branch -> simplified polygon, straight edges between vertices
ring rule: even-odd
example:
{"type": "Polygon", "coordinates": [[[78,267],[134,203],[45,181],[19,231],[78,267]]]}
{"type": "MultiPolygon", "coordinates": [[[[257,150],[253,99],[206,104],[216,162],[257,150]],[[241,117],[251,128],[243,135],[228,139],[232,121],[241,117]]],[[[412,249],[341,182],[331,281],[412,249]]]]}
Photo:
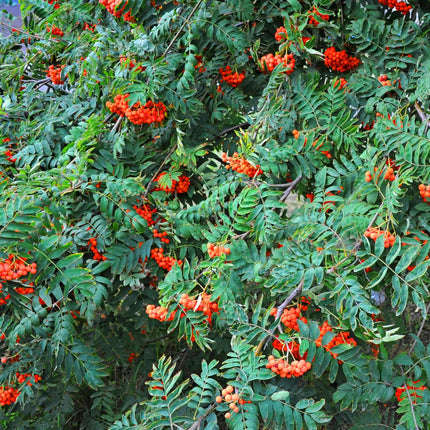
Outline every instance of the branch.
{"type": "Polygon", "coordinates": [[[223,135],[231,132],[239,128],[247,128],[251,125],[247,122],[242,122],[244,123],[241,123],[223,130],[223,131],[220,132],[217,137],[221,137],[223,135]]]}
{"type": "Polygon", "coordinates": [[[422,109],[418,104],[416,101],[414,105],[416,109],[419,116],[423,123],[426,123],[426,126],[430,126],[430,119],[429,117],[422,109]]]}
{"type": "Polygon", "coordinates": [[[280,199],[281,202],[285,202],[291,192],[297,184],[297,183],[301,181],[302,177],[300,176],[298,176],[295,180],[290,183],[288,187],[283,193],[280,199]]]}
{"type": "MultiPolygon", "coordinates": [[[[328,269],[326,273],[329,274],[333,273],[339,265],[346,261],[349,257],[345,257],[334,266],[329,269],[328,269]]],[[[379,215],[379,212],[383,205],[383,203],[381,203],[381,204],[376,213],[375,213],[366,230],[370,228],[376,220],[379,215]]],[[[356,253],[362,244],[363,243],[363,239],[361,239],[357,241],[352,249],[352,253],[356,253]]]]}
{"type": "MultiPolygon", "coordinates": [[[[426,324],[430,309],[430,301],[427,305],[426,310],[426,316],[422,321],[416,336],[419,338],[425,325],[426,324]]],[[[409,352],[409,356],[413,351],[417,342],[415,339],[411,346],[409,352]]]]}
{"type": "Polygon", "coordinates": [[[150,181],[147,186],[146,190],[144,194],[143,199],[146,200],[146,198],[151,188],[152,184],[157,176],[171,156],[176,149],[177,148],[177,144],[175,144],[171,151],[169,153],[165,158],[156,172],[152,177],[150,181]]]}
{"type": "Polygon", "coordinates": [[[197,10],[200,5],[202,4],[203,0],[199,0],[198,2],[192,10],[189,15],[183,23],[171,41],[166,49],[162,55],[162,57],[166,57],[165,56],[168,52],[176,40],[179,36],[185,26],[186,25],[197,10]]]}
{"type": "Polygon", "coordinates": [[[200,429],[200,424],[209,414],[213,412],[213,411],[217,406],[217,404],[215,403],[211,405],[202,416],[198,418],[198,420],[187,430],[196,430],[200,429]]]}
{"type": "MultiPolygon", "coordinates": [[[[275,315],[275,320],[279,319],[284,309],[298,296],[299,296],[302,291],[304,284],[304,279],[302,279],[299,284],[289,295],[279,307],[278,306],[276,317],[275,315]]],[[[267,332],[269,333],[265,338],[261,340],[257,347],[255,352],[255,356],[258,356],[263,348],[263,346],[266,342],[269,337],[274,337],[274,332],[272,331],[267,332]]]]}
{"type": "MultiPolygon", "coordinates": [[[[411,412],[413,420],[415,426],[415,430],[419,430],[418,424],[416,420],[415,411],[414,412],[413,402],[410,395],[409,390],[406,383],[404,385],[411,408],[411,412]]],[[[405,376],[403,371],[403,367],[401,366],[400,365],[401,371],[403,376],[405,376]]]]}
{"type": "Polygon", "coordinates": [[[302,279],[299,284],[290,294],[278,308],[276,316],[276,319],[280,318],[281,315],[284,309],[300,294],[303,288],[304,284],[304,279],[302,279]]]}

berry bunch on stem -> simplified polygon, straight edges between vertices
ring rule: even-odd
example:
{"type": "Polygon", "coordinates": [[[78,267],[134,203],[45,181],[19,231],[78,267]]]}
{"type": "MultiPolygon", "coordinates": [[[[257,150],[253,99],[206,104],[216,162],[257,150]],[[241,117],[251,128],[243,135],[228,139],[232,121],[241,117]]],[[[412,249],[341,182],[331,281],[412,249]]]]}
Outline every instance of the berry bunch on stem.
{"type": "Polygon", "coordinates": [[[378,0],[380,4],[381,4],[386,7],[399,12],[405,15],[411,10],[412,10],[412,6],[403,1],[393,0],[378,0]]]}
{"type": "Polygon", "coordinates": [[[384,238],[384,247],[387,248],[394,245],[395,240],[395,236],[390,233],[389,231],[383,230],[374,227],[370,227],[364,232],[364,236],[369,238],[375,241],[379,238],[377,237],[383,236],[384,238]]]}
{"type": "Polygon", "coordinates": [[[293,54],[286,54],[283,56],[276,54],[275,56],[271,53],[270,53],[262,57],[261,57],[258,63],[260,69],[263,73],[272,72],[278,64],[282,64],[282,66],[285,70],[283,71],[289,75],[294,72],[295,63],[295,59],[293,54]]]}
{"type": "Polygon", "coordinates": [[[49,77],[54,85],[57,85],[64,84],[64,82],[61,78],[61,74],[62,70],[67,66],[63,65],[57,65],[57,67],[53,65],[50,65],[47,71],[47,77],[49,77]]]}
{"type": "Polygon", "coordinates": [[[153,258],[157,263],[160,267],[168,271],[170,271],[172,268],[176,263],[180,266],[183,264],[182,260],[176,260],[175,258],[168,256],[164,256],[164,249],[160,248],[155,248],[151,250],[151,258],[153,258]]]}
{"type": "Polygon", "coordinates": [[[330,47],[325,50],[324,54],[325,58],[324,62],[327,67],[337,72],[344,73],[355,69],[359,66],[360,62],[359,58],[352,57],[347,54],[345,50],[340,51],[336,51],[336,47],[330,47]]]}
{"type": "Polygon", "coordinates": [[[309,17],[309,24],[315,26],[316,28],[319,24],[320,22],[312,15],[317,15],[321,20],[328,21],[329,19],[329,15],[323,14],[322,14],[318,11],[316,7],[312,7],[314,8],[310,11],[309,12],[310,16],[309,17]]]}
{"type": "Polygon", "coordinates": [[[430,204],[430,185],[420,184],[418,187],[420,194],[423,200],[423,202],[430,204]]]}
{"type": "MultiPolygon", "coordinates": [[[[153,191],[163,191],[172,194],[176,193],[178,194],[182,194],[187,192],[191,183],[189,178],[185,175],[180,175],[177,181],[173,179],[170,187],[166,185],[162,186],[160,185],[154,188],[153,187],[153,191]]],[[[167,173],[163,172],[156,177],[154,181],[159,183],[166,174],[167,173]]]]}
{"type": "Polygon", "coordinates": [[[245,78],[245,72],[233,72],[230,66],[228,64],[224,69],[220,67],[219,71],[222,77],[221,82],[224,81],[228,84],[235,88],[240,85],[245,78]]]}
{"type": "Polygon", "coordinates": [[[268,362],[265,366],[273,372],[277,374],[282,378],[286,378],[297,377],[301,376],[309,370],[310,370],[312,366],[310,362],[305,361],[304,359],[298,360],[294,360],[290,363],[283,358],[275,358],[272,354],[268,358],[268,362]]]}
{"type": "Polygon", "coordinates": [[[226,169],[231,169],[239,173],[242,173],[252,178],[259,175],[264,172],[259,168],[259,164],[255,167],[247,160],[239,155],[236,151],[230,158],[226,153],[222,153],[222,161],[227,163],[226,169]]]}
{"type": "Polygon", "coordinates": [[[229,385],[226,388],[222,389],[221,394],[216,397],[216,402],[220,404],[224,402],[227,403],[229,408],[232,412],[226,412],[224,416],[226,419],[230,419],[233,413],[239,413],[239,408],[237,405],[238,402],[241,406],[246,403],[252,403],[249,401],[245,401],[240,398],[239,394],[235,393],[233,386],[229,385]]]}
{"type": "Polygon", "coordinates": [[[223,254],[228,255],[231,253],[230,249],[222,246],[218,246],[211,243],[208,243],[207,246],[208,253],[210,258],[214,258],[223,254]]]}

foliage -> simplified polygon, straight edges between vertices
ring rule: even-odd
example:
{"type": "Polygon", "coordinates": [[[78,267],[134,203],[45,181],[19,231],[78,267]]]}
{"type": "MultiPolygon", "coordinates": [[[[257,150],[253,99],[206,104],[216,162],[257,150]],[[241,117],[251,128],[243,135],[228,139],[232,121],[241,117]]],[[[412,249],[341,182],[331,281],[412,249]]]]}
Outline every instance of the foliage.
{"type": "Polygon", "coordinates": [[[243,0],[171,1],[22,0],[23,29],[4,27],[0,45],[0,423],[7,429],[273,429],[352,429],[369,428],[416,429],[430,426],[430,348],[428,338],[430,239],[430,88],[429,53],[430,10],[426,1],[397,2],[397,10],[384,1],[301,0],[272,2],[243,0]]]}

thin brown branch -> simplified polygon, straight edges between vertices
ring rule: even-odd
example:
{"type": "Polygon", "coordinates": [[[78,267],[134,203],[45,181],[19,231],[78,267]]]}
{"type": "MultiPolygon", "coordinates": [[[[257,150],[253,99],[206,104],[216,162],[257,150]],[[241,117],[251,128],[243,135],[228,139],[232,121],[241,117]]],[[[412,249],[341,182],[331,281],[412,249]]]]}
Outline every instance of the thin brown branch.
{"type": "Polygon", "coordinates": [[[217,403],[214,403],[207,409],[203,415],[198,418],[198,420],[187,430],[196,430],[200,429],[200,425],[203,420],[211,413],[214,411],[217,406],[217,403]]]}
{"type": "MultiPolygon", "coordinates": [[[[407,396],[411,407],[411,414],[414,422],[415,430],[420,430],[417,422],[413,405],[413,401],[410,394],[407,384],[405,383],[404,385],[407,396]]],[[[404,375],[403,368],[404,367],[400,366],[403,377],[404,375]]]]}
{"type": "Polygon", "coordinates": [[[297,184],[301,181],[302,177],[300,176],[297,177],[297,178],[290,183],[288,187],[283,193],[280,199],[281,202],[285,202],[291,192],[297,184]]]}
{"type": "Polygon", "coordinates": [[[203,0],[199,0],[198,2],[192,10],[189,15],[183,23],[171,41],[162,55],[162,57],[166,57],[165,56],[173,45],[176,40],[179,36],[184,28],[187,24],[191,18],[200,6],[202,4],[203,0]]]}
{"type": "MultiPolygon", "coordinates": [[[[417,337],[418,338],[419,338],[425,325],[427,321],[428,316],[430,311],[430,301],[427,305],[426,310],[426,314],[421,323],[418,331],[416,335],[417,337]]],[[[417,342],[415,339],[411,346],[409,352],[409,356],[413,351],[417,342]]]]}
{"type": "Polygon", "coordinates": [[[169,153],[165,158],[156,172],[152,177],[150,181],[147,186],[146,190],[143,196],[143,200],[146,200],[148,194],[150,190],[155,179],[158,175],[166,163],[170,158],[170,157],[176,149],[177,148],[177,144],[176,143],[169,153]]]}
{"type": "MultiPolygon", "coordinates": [[[[284,309],[297,297],[299,296],[302,291],[304,284],[304,279],[302,279],[299,284],[289,295],[281,304],[278,308],[275,318],[276,320],[279,319],[282,314],[284,309]]],[[[271,337],[275,336],[273,331],[269,331],[267,336],[261,340],[257,347],[255,352],[255,356],[258,356],[261,352],[266,341],[271,337]]]]}
{"type": "MultiPolygon", "coordinates": [[[[383,205],[383,203],[382,202],[380,206],[372,218],[366,229],[367,230],[371,227],[376,220],[379,215],[379,212],[383,205]]],[[[338,266],[339,266],[349,258],[345,257],[334,266],[327,270],[326,274],[330,274],[334,272],[338,266]]],[[[352,249],[352,253],[354,254],[358,251],[361,246],[363,242],[363,239],[359,239],[355,244],[353,248],[352,249]]]]}
{"type": "Polygon", "coordinates": [[[430,119],[429,115],[426,114],[418,104],[416,101],[414,105],[421,120],[424,123],[428,126],[430,125],[430,119]]]}
{"type": "Polygon", "coordinates": [[[228,128],[227,128],[220,132],[217,136],[220,137],[237,129],[242,128],[247,128],[251,125],[247,122],[244,122],[228,128]]]}
{"type": "Polygon", "coordinates": [[[304,285],[304,279],[302,279],[299,284],[290,294],[278,308],[277,310],[276,319],[280,318],[282,314],[284,309],[301,293],[304,285]]]}

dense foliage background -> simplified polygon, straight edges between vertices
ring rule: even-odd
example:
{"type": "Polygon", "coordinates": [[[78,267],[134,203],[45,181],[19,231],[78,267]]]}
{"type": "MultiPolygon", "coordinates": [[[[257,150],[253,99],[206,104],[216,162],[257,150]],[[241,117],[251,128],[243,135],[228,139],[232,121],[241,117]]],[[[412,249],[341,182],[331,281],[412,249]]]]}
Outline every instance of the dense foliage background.
{"type": "Polygon", "coordinates": [[[430,7],[428,1],[362,0],[219,1],[21,0],[23,27],[0,39],[0,336],[0,421],[2,428],[13,429],[421,429],[429,427],[430,330],[426,320],[429,312],[430,218],[430,7]]]}

